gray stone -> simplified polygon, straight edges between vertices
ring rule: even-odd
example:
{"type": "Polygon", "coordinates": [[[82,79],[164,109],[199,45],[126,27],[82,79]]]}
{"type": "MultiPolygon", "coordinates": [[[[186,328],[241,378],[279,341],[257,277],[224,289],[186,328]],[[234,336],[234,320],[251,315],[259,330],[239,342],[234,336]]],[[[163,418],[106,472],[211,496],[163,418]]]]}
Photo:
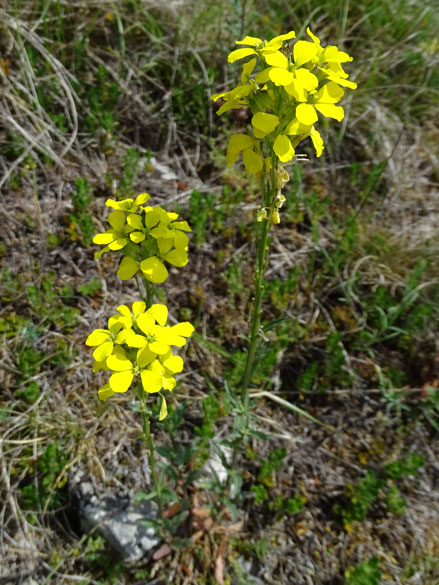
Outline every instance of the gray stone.
{"type": "MultiPolygon", "coordinates": [[[[207,487],[214,477],[222,486],[226,483],[228,476],[228,471],[224,464],[222,459],[217,451],[214,451],[203,467],[204,471],[200,479],[195,482],[195,487],[207,487]]],[[[215,449],[220,449],[223,457],[228,464],[231,464],[232,454],[232,449],[226,446],[216,444],[215,449]]]]}
{"type": "Polygon", "coordinates": [[[142,501],[137,505],[127,499],[119,499],[114,497],[98,500],[95,495],[91,500],[81,506],[82,516],[81,523],[85,532],[94,528],[120,554],[125,563],[132,564],[138,562],[150,553],[152,549],[159,544],[160,539],[153,528],[145,525],[142,521],[157,518],[157,507],[153,502],[146,500],[142,501]]]}

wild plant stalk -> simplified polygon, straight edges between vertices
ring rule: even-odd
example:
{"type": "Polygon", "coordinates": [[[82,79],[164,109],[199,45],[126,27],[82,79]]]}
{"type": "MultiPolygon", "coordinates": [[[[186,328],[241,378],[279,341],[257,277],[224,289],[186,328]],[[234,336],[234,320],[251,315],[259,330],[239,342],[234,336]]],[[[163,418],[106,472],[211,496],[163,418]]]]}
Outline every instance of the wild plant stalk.
{"type": "Polygon", "coordinates": [[[255,368],[255,362],[260,335],[263,288],[263,277],[268,261],[267,243],[269,230],[280,222],[279,211],[285,201],[281,191],[290,178],[283,164],[296,162],[296,148],[307,137],[311,138],[318,158],[324,150],[324,142],[315,125],[318,121],[318,114],[341,121],[344,116],[343,108],[336,105],[344,95],[346,88],[356,89],[356,84],[350,80],[341,65],[353,59],[347,54],[334,46],[323,47],[319,38],[308,28],[307,33],[310,40],[298,40],[291,50],[290,43],[296,36],[294,30],[267,41],[249,35],[236,42],[239,47],[228,55],[229,64],[246,58],[240,77],[240,83],[233,89],[213,95],[212,100],[223,100],[217,112],[219,116],[231,109],[249,108],[252,112],[251,129],[248,134],[239,132],[230,137],[226,158],[229,168],[241,156],[248,175],[254,175],[261,179],[261,206],[257,213],[257,221],[261,224],[258,231],[254,299],[251,311],[250,328],[245,367],[241,386],[238,424],[240,428],[232,441],[233,448],[232,463],[226,488],[232,498],[230,475],[235,472],[238,454],[249,435],[249,421],[250,409],[248,391],[255,368]]]}
{"type": "Polygon", "coordinates": [[[154,441],[150,426],[150,419],[152,412],[147,406],[146,395],[141,382],[138,385],[138,397],[140,402],[142,418],[142,425],[144,437],[146,441],[148,449],[148,459],[154,490],[156,494],[159,516],[160,521],[163,516],[163,501],[160,482],[157,474],[155,462],[155,448],[154,441]]]}
{"type": "MultiPolygon", "coordinates": [[[[159,520],[163,519],[163,502],[161,484],[156,470],[154,437],[151,431],[150,419],[153,411],[147,407],[147,397],[143,385],[139,382],[137,388],[137,394],[139,399],[142,418],[142,427],[143,433],[148,449],[148,460],[153,486],[157,501],[159,520]]],[[[141,297],[145,302],[147,311],[152,307],[155,290],[155,285],[147,281],[142,274],[141,278],[143,285],[144,291],[141,290],[138,278],[136,281],[139,293],[141,297]]]]}
{"type": "Polygon", "coordinates": [[[183,370],[183,359],[173,353],[172,346],[183,347],[195,329],[188,321],[171,326],[166,325],[169,311],[165,304],[154,303],[155,286],[164,282],[169,275],[164,262],[180,267],[188,262],[188,236],[184,233],[192,230],[186,221],[177,221],[178,214],[168,212],[160,206],[144,206],[151,196],[144,192],[134,199],[129,198],[121,201],[107,200],[106,205],[114,210],[108,216],[110,227],[106,232],[95,235],[92,241],[105,247],[95,254],[96,259],[108,252],[122,252],[122,258],[116,275],[123,281],[135,277],[139,296],[142,300],[133,303],[131,309],[125,305],[117,306],[117,313],[108,319],[108,329],[97,329],[88,336],[86,344],[95,348],[93,354],[95,361],[92,371],[111,370],[108,382],[98,390],[99,398],[104,401],[116,394],[127,392],[130,388],[135,389],[140,405],[143,433],[148,449],[148,457],[154,492],[158,505],[160,519],[163,519],[163,491],[161,481],[156,469],[154,440],[151,430],[151,417],[154,411],[146,404],[149,393],[161,396],[161,405],[158,419],[163,420],[167,415],[167,406],[163,391],[172,391],[176,384],[174,375],[183,370]]]}
{"type": "MultiPolygon", "coordinates": [[[[263,276],[268,263],[268,253],[267,242],[268,234],[272,224],[266,217],[260,224],[259,232],[257,240],[256,270],[255,277],[254,300],[251,311],[250,328],[250,333],[247,350],[245,367],[241,390],[241,399],[245,404],[248,403],[248,389],[254,369],[254,363],[260,335],[261,309],[263,294],[263,276]]],[[[273,203],[276,192],[276,183],[275,179],[278,165],[277,157],[272,156],[272,171],[270,174],[267,187],[265,181],[261,179],[261,186],[262,208],[270,207],[273,203]]]]}

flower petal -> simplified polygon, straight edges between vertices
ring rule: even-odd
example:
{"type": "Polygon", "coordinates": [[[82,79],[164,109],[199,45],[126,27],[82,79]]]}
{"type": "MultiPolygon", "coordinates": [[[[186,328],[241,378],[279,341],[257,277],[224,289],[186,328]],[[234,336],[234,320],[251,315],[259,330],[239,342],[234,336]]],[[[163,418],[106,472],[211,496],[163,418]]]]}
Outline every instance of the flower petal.
{"type": "Polygon", "coordinates": [[[133,371],[123,371],[115,373],[110,376],[109,383],[112,391],[116,393],[121,393],[126,392],[129,388],[133,380],[134,376],[133,371]]]}
{"type": "Polygon", "coordinates": [[[266,54],[265,57],[266,62],[271,66],[275,67],[279,67],[287,70],[289,64],[289,60],[284,54],[277,50],[276,52],[266,54]]]}
{"type": "Polygon", "coordinates": [[[130,233],[130,238],[134,243],[138,243],[142,242],[145,238],[145,233],[139,231],[135,231],[130,233]]]}
{"type": "Polygon", "coordinates": [[[254,128],[258,129],[263,135],[261,138],[271,132],[279,125],[280,121],[279,117],[275,115],[262,112],[258,112],[253,116],[251,121],[254,128]]]}
{"type": "Polygon", "coordinates": [[[235,62],[235,61],[246,57],[253,54],[257,54],[255,50],[250,48],[242,48],[231,52],[228,56],[228,62],[231,63],[235,62]]]}
{"type": "Polygon", "coordinates": [[[316,56],[318,52],[318,48],[315,43],[312,43],[308,41],[302,41],[300,40],[295,43],[293,52],[296,65],[302,65],[309,62],[316,56]]]}
{"type": "Polygon", "coordinates": [[[326,117],[333,118],[340,122],[344,117],[344,111],[343,107],[334,105],[335,104],[330,104],[316,103],[315,108],[319,111],[326,117]]]}
{"type": "Polygon", "coordinates": [[[149,310],[147,313],[143,313],[139,315],[136,322],[141,331],[147,335],[149,335],[153,332],[155,325],[154,315],[149,314],[149,310]]]}
{"type": "Polygon", "coordinates": [[[187,221],[179,221],[177,222],[173,222],[171,227],[174,229],[182,230],[184,231],[191,232],[192,230],[187,221]]]}
{"type": "Polygon", "coordinates": [[[275,85],[280,86],[288,86],[293,82],[294,78],[294,74],[291,72],[281,68],[273,67],[269,72],[269,78],[275,85]]]}
{"type": "Polygon", "coordinates": [[[180,356],[172,355],[168,358],[162,361],[163,365],[173,374],[181,372],[183,369],[184,364],[183,360],[180,356]]]}
{"type": "Polygon", "coordinates": [[[118,372],[127,371],[131,371],[133,366],[132,362],[122,354],[118,355],[114,354],[110,354],[107,359],[107,367],[112,370],[118,372]]]}
{"type": "Polygon", "coordinates": [[[114,346],[113,341],[107,341],[99,346],[94,350],[93,355],[94,359],[98,362],[102,361],[110,355],[112,351],[114,346]]]}
{"type": "Polygon", "coordinates": [[[91,346],[96,346],[100,345],[106,341],[110,335],[110,331],[109,330],[101,329],[96,329],[88,336],[86,341],[86,345],[91,346]]]}
{"type": "Polygon", "coordinates": [[[235,44],[240,45],[244,45],[255,46],[262,43],[262,39],[256,37],[246,36],[241,40],[239,41],[235,41],[235,44]]]}
{"type": "Polygon", "coordinates": [[[343,96],[345,92],[334,82],[330,81],[323,86],[317,93],[314,97],[317,103],[321,103],[332,104],[337,103],[343,96]]]}
{"type": "Polygon", "coordinates": [[[320,157],[323,151],[324,147],[324,143],[319,132],[313,128],[310,134],[314,147],[316,151],[316,157],[320,157]]]}
{"type": "Polygon", "coordinates": [[[302,103],[297,106],[296,111],[296,116],[299,122],[306,125],[311,125],[315,123],[318,119],[314,106],[310,104],[304,104],[302,103]]]}
{"type": "Polygon", "coordinates": [[[251,148],[253,144],[252,138],[245,134],[233,134],[230,138],[227,151],[226,160],[229,167],[238,159],[241,151],[247,148],[251,148]]]}
{"type": "Polygon", "coordinates": [[[162,395],[162,398],[159,416],[158,420],[161,421],[165,419],[166,418],[168,413],[166,401],[164,397],[162,395]]]}
{"type": "Polygon", "coordinates": [[[139,268],[139,264],[133,258],[125,256],[122,260],[116,275],[122,280],[128,280],[134,276],[138,272],[139,268]]]}
{"type": "Polygon", "coordinates": [[[258,59],[254,58],[249,61],[245,63],[244,63],[241,75],[241,83],[243,84],[247,83],[248,80],[252,72],[255,67],[257,60],[258,59]]]}
{"type": "Polygon", "coordinates": [[[168,352],[170,348],[169,345],[161,341],[154,341],[150,343],[149,342],[148,346],[151,351],[159,355],[164,355],[168,352]]]}
{"type": "Polygon", "coordinates": [[[152,316],[156,321],[159,325],[163,326],[166,324],[168,316],[168,309],[166,305],[160,304],[154,304],[148,309],[147,314],[152,316]]]}
{"type": "Polygon", "coordinates": [[[114,395],[114,391],[110,388],[109,382],[102,387],[98,390],[98,396],[100,400],[104,402],[110,397],[114,395]]]}
{"type": "Polygon", "coordinates": [[[261,171],[264,165],[262,157],[251,149],[247,148],[242,153],[244,165],[246,169],[248,174],[255,174],[261,171]]]}
{"type": "Polygon", "coordinates": [[[144,347],[147,343],[147,341],[145,337],[141,335],[135,334],[134,330],[128,330],[127,334],[126,335],[125,343],[131,348],[140,348],[144,347]]]}
{"type": "Polygon", "coordinates": [[[161,376],[147,369],[142,369],[140,375],[141,373],[141,378],[143,387],[146,393],[155,393],[160,391],[162,387],[161,376]]]}
{"type": "Polygon", "coordinates": [[[295,77],[307,92],[311,91],[317,88],[319,83],[317,76],[312,73],[306,68],[300,68],[295,71],[295,77]]]}
{"type": "Polygon", "coordinates": [[[168,272],[164,264],[156,257],[154,256],[144,260],[140,263],[140,267],[146,278],[150,281],[154,283],[163,283],[168,276],[168,272]]]}
{"type": "Polygon", "coordinates": [[[116,211],[111,212],[108,217],[108,221],[112,227],[116,230],[120,232],[122,230],[125,223],[125,214],[123,211],[119,210],[114,210],[116,211]]]}
{"type": "Polygon", "coordinates": [[[107,231],[107,232],[96,234],[93,238],[93,243],[100,245],[105,245],[111,243],[115,238],[114,232],[112,231],[107,231]]]}
{"type": "Polygon", "coordinates": [[[155,360],[157,356],[157,354],[153,352],[149,349],[148,345],[146,345],[146,346],[140,349],[139,350],[137,354],[136,360],[137,364],[140,368],[144,368],[145,367],[155,360]]]}
{"type": "Polygon", "coordinates": [[[186,250],[175,249],[165,255],[165,260],[174,266],[181,267],[185,266],[188,262],[188,255],[186,250]]]}
{"type": "Polygon", "coordinates": [[[115,250],[119,250],[126,246],[127,242],[128,244],[128,239],[125,237],[119,237],[116,239],[108,245],[109,249],[115,251],[115,250]]]}
{"type": "Polygon", "coordinates": [[[181,336],[188,337],[192,335],[195,330],[194,326],[189,322],[185,321],[187,322],[182,322],[175,325],[171,328],[173,333],[174,333],[181,336]]]}
{"type": "Polygon", "coordinates": [[[282,163],[283,162],[287,162],[293,158],[295,151],[287,135],[279,135],[276,139],[273,146],[274,151],[282,163]]]}
{"type": "Polygon", "coordinates": [[[142,313],[145,312],[146,308],[146,303],[142,301],[135,301],[132,305],[132,312],[136,317],[142,313]]]}
{"type": "Polygon", "coordinates": [[[138,195],[135,200],[135,205],[139,206],[141,205],[150,199],[150,195],[147,193],[142,193],[138,195]]]}

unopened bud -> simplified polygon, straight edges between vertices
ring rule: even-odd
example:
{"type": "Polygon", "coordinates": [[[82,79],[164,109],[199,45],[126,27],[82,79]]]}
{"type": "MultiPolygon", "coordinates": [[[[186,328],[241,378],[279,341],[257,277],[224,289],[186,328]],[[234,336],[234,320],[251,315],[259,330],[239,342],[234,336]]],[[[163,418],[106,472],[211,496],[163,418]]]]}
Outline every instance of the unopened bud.
{"type": "Polygon", "coordinates": [[[277,209],[273,210],[271,210],[270,215],[270,221],[274,224],[279,224],[280,222],[280,217],[279,213],[277,209]]]}
{"type": "Polygon", "coordinates": [[[264,220],[268,218],[267,210],[264,208],[260,210],[258,210],[257,215],[257,220],[258,222],[262,222],[264,220]]]}
{"type": "Polygon", "coordinates": [[[283,205],[286,200],[286,198],[279,192],[276,197],[276,205],[279,210],[283,205]]]}

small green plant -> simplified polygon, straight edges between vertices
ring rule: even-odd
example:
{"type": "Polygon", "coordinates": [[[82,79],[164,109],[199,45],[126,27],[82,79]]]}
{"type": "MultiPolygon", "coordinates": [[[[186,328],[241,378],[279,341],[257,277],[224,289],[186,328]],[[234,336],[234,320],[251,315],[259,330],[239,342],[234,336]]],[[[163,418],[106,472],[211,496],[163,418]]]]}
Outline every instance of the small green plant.
{"type": "Polygon", "coordinates": [[[125,153],[122,160],[122,172],[117,193],[120,197],[132,197],[135,191],[134,188],[134,181],[139,173],[139,166],[140,152],[133,148],[128,148],[125,153]]]}
{"type": "Polygon", "coordinates": [[[119,97],[119,88],[117,83],[110,80],[110,76],[105,66],[99,65],[96,71],[95,76],[94,83],[83,88],[82,93],[89,106],[89,112],[86,117],[86,128],[90,133],[94,133],[102,129],[110,134],[114,132],[117,124],[115,116],[115,110],[119,97]]]}
{"type": "Polygon", "coordinates": [[[117,583],[124,570],[124,565],[122,560],[110,550],[103,537],[99,535],[90,535],[86,538],[83,554],[86,565],[91,568],[99,568],[101,572],[103,571],[106,578],[99,582],[103,585],[117,583]]]}
{"type": "Polygon", "coordinates": [[[79,231],[78,236],[87,244],[91,243],[95,228],[94,224],[88,212],[88,208],[93,199],[92,188],[86,178],[77,178],[75,181],[76,192],[70,194],[72,200],[74,211],[69,217],[71,234],[73,234],[75,229],[79,231]]]}
{"type": "Polygon", "coordinates": [[[393,480],[398,480],[408,476],[417,477],[418,471],[425,463],[424,459],[421,455],[413,454],[411,453],[404,457],[383,467],[383,471],[386,476],[387,477],[393,480]]]}
{"type": "Polygon", "coordinates": [[[380,490],[385,484],[384,480],[377,478],[373,471],[368,471],[365,478],[355,483],[349,483],[345,492],[345,496],[347,500],[345,505],[341,506],[337,505],[334,510],[339,513],[345,525],[349,525],[355,521],[359,522],[363,521],[367,513],[378,497],[380,490]]]}
{"type": "Polygon", "coordinates": [[[201,245],[205,240],[207,228],[211,226],[214,232],[219,231],[222,227],[223,223],[224,213],[221,207],[216,207],[217,198],[215,194],[208,194],[202,193],[195,189],[191,194],[189,202],[189,213],[194,234],[194,245],[201,245]]]}
{"type": "Polygon", "coordinates": [[[262,460],[258,474],[257,478],[260,483],[267,487],[274,487],[274,473],[281,469],[284,459],[287,453],[286,448],[280,447],[270,451],[268,459],[262,460]]]}
{"type": "Polygon", "coordinates": [[[77,291],[83,295],[89,296],[93,296],[99,291],[102,289],[102,281],[99,279],[92,279],[91,281],[85,284],[81,284],[77,286],[77,291]]]}
{"type": "Polygon", "coordinates": [[[344,585],[380,585],[381,581],[381,572],[379,568],[379,560],[374,556],[371,560],[360,563],[353,567],[349,567],[345,572],[344,585]]]}
{"type": "Polygon", "coordinates": [[[22,504],[24,508],[35,511],[47,507],[52,510],[59,508],[65,502],[66,494],[61,490],[67,481],[67,476],[61,476],[68,459],[60,443],[56,442],[48,445],[37,461],[35,467],[35,472],[37,476],[37,483],[33,482],[26,485],[21,488],[22,498],[22,504]]]}
{"type": "Polygon", "coordinates": [[[400,459],[382,467],[378,475],[370,469],[364,478],[354,483],[349,483],[345,492],[345,504],[334,506],[334,511],[340,515],[345,526],[355,521],[360,522],[364,520],[368,512],[379,497],[380,493],[384,495],[389,511],[396,514],[401,514],[405,507],[406,503],[398,488],[393,482],[409,476],[417,477],[418,469],[424,465],[424,457],[414,454],[409,454],[400,459]]]}
{"type": "Polygon", "coordinates": [[[286,515],[293,515],[297,514],[303,510],[305,506],[307,499],[303,496],[297,494],[292,498],[286,498],[282,496],[278,495],[275,500],[269,502],[268,505],[269,510],[275,512],[275,520],[278,521],[286,515]]]}

